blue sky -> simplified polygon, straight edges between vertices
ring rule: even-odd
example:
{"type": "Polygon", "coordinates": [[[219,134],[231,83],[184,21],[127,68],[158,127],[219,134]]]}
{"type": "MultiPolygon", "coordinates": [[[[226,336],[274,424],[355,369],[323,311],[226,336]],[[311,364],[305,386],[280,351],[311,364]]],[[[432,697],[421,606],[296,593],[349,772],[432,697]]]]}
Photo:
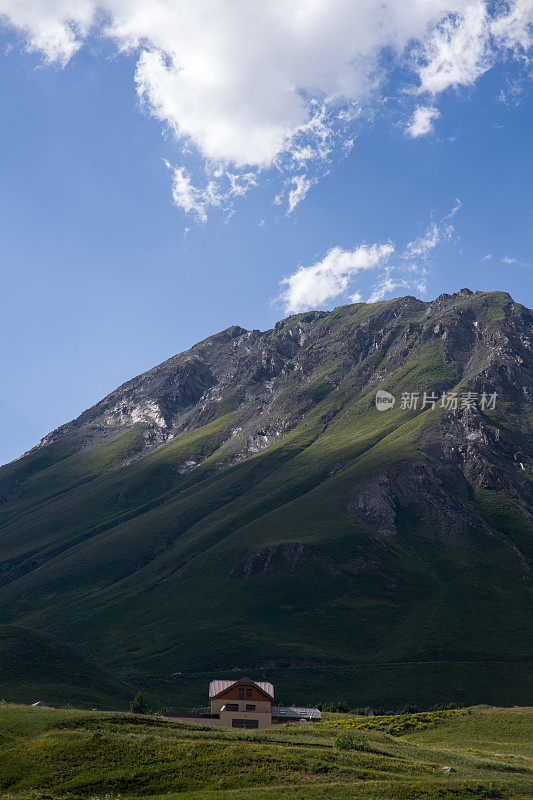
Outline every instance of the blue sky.
{"type": "MultiPolygon", "coordinates": [[[[2,123],[0,130],[0,204],[3,260],[0,326],[3,344],[3,379],[0,386],[0,464],[22,454],[50,430],[77,415],[125,380],[233,323],[249,328],[268,328],[287,313],[312,307],[331,308],[355,298],[365,301],[414,293],[424,300],[465,287],[507,291],[518,301],[531,306],[533,233],[531,64],[528,61],[532,17],[514,15],[513,46],[502,44],[501,25],[490,30],[490,45],[466,2],[451,32],[441,18],[447,4],[438,2],[434,19],[412,20],[403,37],[414,37],[416,30],[430,31],[420,38],[415,62],[390,51],[388,42],[376,41],[373,52],[360,54],[365,67],[343,76],[343,99],[330,102],[344,67],[335,48],[335,27],[329,32],[320,73],[306,76],[309,54],[305,49],[288,59],[277,43],[275,32],[257,64],[255,51],[235,56],[233,47],[221,47],[225,36],[230,44],[236,20],[228,20],[228,30],[216,35],[217,50],[207,41],[205,63],[191,66],[191,86],[178,83],[179,73],[167,67],[174,43],[147,26],[150,45],[141,42],[143,11],[156,0],[135,0],[138,14],[133,23],[117,2],[114,39],[86,17],[86,3],[75,21],[65,17],[61,4],[28,3],[30,17],[19,19],[16,4],[0,0],[5,25],[0,40],[2,123]],[[221,92],[204,95],[197,89],[196,67],[204,78],[213,52],[217,74],[228,76],[221,92]],[[303,86],[304,105],[295,105],[279,88],[286,78],[303,86]],[[243,83],[241,71],[270,70],[268,80],[257,77],[259,98],[243,83]],[[479,51],[474,61],[465,52],[479,51]]],[[[188,20],[191,38],[196,35],[195,19],[188,20]]],[[[532,8],[525,0],[520,7],[525,14],[532,8]]]]}

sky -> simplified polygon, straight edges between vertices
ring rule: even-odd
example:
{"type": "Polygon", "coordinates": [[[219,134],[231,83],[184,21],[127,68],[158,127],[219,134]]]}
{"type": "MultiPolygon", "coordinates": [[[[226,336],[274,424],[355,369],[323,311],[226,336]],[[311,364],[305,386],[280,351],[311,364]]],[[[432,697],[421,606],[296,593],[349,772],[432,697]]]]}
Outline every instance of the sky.
{"type": "Polygon", "coordinates": [[[425,0],[265,0],[0,0],[0,184],[2,380],[0,384],[0,463],[9,462],[36,444],[46,433],[74,417],[128,379],[229,325],[265,330],[290,313],[354,302],[374,302],[408,294],[427,300],[464,288],[507,291],[519,302],[531,306],[533,290],[533,147],[533,1],[425,0]]]}

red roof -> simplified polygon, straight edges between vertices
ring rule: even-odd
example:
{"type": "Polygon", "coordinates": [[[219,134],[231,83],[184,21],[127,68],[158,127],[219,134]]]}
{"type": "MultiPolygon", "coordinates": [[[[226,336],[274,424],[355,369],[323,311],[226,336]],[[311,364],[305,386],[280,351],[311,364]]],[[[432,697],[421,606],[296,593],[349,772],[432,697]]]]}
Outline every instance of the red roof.
{"type": "Polygon", "coordinates": [[[274,689],[272,684],[268,682],[253,681],[247,677],[233,681],[231,680],[212,680],[209,686],[209,698],[212,699],[218,696],[230,688],[241,685],[254,686],[270,697],[272,701],[274,698],[274,689]]]}

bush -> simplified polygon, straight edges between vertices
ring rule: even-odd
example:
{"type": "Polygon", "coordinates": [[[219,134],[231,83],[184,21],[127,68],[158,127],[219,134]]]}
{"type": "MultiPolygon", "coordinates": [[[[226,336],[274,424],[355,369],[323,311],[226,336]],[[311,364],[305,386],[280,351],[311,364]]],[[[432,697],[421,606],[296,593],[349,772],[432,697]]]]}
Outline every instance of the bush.
{"type": "Polygon", "coordinates": [[[420,712],[416,714],[379,715],[365,719],[345,717],[341,719],[326,719],[322,721],[322,726],[351,731],[362,731],[377,730],[394,735],[402,735],[413,731],[428,728],[449,720],[454,717],[462,716],[465,712],[461,710],[451,709],[446,711],[420,712]]]}
{"type": "Polygon", "coordinates": [[[140,692],[138,692],[133,700],[131,704],[131,712],[138,714],[143,714],[147,713],[148,708],[144,695],[140,692]]]}
{"type": "Polygon", "coordinates": [[[457,709],[458,705],[454,702],[451,702],[447,704],[438,704],[433,706],[431,710],[436,711],[441,711],[457,709]]]}
{"type": "Polygon", "coordinates": [[[367,740],[362,734],[354,732],[349,732],[345,731],[337,735],[335,739],[335,748],[343,750],[353,750],[366,751],[370,750],[367,740]]]}

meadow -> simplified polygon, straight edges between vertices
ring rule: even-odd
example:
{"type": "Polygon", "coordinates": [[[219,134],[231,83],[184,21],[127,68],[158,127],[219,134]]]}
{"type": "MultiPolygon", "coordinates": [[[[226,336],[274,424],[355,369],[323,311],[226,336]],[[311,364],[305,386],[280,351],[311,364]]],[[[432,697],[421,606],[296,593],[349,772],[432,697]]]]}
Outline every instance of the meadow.
{"type": "Polygon", "coordinates": [[[50,709],[0,703],[0,796],[9,800],[108,800],[137,798],[195,800],[349,800],[525,800],[533,795],[533,708],[478,707],[449,711],[366,717],[347,714],[325,714],[322,723],[284,725],[261,731],[235,731],[170,720],[154,715],[50,709]]]}

